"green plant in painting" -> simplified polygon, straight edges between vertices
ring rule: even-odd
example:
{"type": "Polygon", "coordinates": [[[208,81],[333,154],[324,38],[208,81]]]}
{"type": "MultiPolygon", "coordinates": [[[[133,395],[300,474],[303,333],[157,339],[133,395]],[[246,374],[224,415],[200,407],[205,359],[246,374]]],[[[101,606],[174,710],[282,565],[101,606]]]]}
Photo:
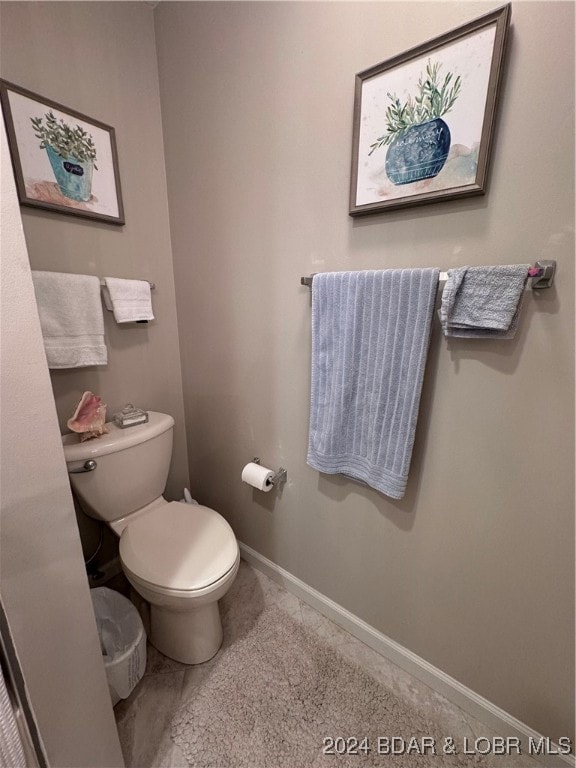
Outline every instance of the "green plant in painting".
{"type": "Polygon", "coordinates": [[[52,147],[55,152],[63,158],[74,157],[83,162],[94,162],[94,167],[97,171],[96,160],[96,149],[91,135],[84,130],[77,124],[75,128],[71,128],[63,119],[58,120],[51,111],[42,117],[30,118],[35,135],[40,141],[40,148],[52,147]]]}
{"type": "Polygon", "coordinates": [[[409,128],[441,117],[451,110],[461,91],[461,76],[454,78],[453,73],[449,72],[442,83],[439,82],[439,71],[442,66],[440,62],[431,63],[429,59],[426,68],[426,78],[421,74],[418,83],[418,94],[413,99],[411,95],[403,105],[396,94],[386,93],[392,103],[388,107],[386,113],[387,132],[370,145],[369,156],[377,149],[390,143],[409,128]]]}

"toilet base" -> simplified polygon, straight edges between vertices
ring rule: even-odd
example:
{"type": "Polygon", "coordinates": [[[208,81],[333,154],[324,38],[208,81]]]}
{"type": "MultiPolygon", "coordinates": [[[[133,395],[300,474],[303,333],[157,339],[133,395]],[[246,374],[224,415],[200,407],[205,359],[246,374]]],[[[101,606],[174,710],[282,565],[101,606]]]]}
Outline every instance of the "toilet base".
{"type": "Polygon", "coordinates": [[[150,605],[150,643],[164,655],[185,664],[199,664],[209,660],[218,652],[223,640],[223,633],[218,602],[214,601],[185,611],[174,611],[154,604],[150,605]]]}

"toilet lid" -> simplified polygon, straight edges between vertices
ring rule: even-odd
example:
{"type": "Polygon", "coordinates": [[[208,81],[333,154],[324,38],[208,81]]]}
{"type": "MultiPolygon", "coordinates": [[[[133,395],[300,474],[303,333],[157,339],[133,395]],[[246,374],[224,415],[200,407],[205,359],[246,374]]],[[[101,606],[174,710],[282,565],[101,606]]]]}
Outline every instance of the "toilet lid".
{"type": "Polygon", "coordinates": [[[129,523],[122,533],[120,541],[120,558],[127,568],[136,576],[150,583],[166,588],[191,591],[205,588],[223,577],[235,564],[238,554],[238,545],[231,527],[223,517],[212,509],[199,505],[171,502],[129,523]]]}

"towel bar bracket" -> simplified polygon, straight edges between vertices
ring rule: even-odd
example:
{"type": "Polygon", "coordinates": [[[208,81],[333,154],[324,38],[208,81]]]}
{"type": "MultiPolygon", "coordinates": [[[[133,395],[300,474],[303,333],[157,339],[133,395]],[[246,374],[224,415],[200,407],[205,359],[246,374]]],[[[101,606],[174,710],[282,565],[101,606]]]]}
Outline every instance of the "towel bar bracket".
{"type": "Polygon", "coordinates": [[[538,274],[532,277],[532,289],[540,289],[549,288],[553,285],[556,271],[556,260],[540,260],[535,263],[535,270],[538,269],[538,274]]]}

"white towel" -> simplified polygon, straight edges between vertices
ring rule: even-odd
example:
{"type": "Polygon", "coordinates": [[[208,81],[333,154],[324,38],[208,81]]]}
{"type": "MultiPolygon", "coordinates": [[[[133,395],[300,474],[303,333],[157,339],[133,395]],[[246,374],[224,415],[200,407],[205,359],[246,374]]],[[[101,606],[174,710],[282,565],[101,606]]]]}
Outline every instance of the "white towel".
{"type": "Polygon", "coordinates": [[[117,323],[148,321],[154,319],[152,308],[150,283],[146,281],[106,277],[103,292],[106,308],[114,312],[114,317],[117,323]]]}
{"type": "Polygon", "coordinates": [[[51,369],[71,368],[107,364],[107,350],[104,338],[104,327],[99,278],[94,276],[52,272],[32,271],[32,275],[48,364],[51,369]]]}

